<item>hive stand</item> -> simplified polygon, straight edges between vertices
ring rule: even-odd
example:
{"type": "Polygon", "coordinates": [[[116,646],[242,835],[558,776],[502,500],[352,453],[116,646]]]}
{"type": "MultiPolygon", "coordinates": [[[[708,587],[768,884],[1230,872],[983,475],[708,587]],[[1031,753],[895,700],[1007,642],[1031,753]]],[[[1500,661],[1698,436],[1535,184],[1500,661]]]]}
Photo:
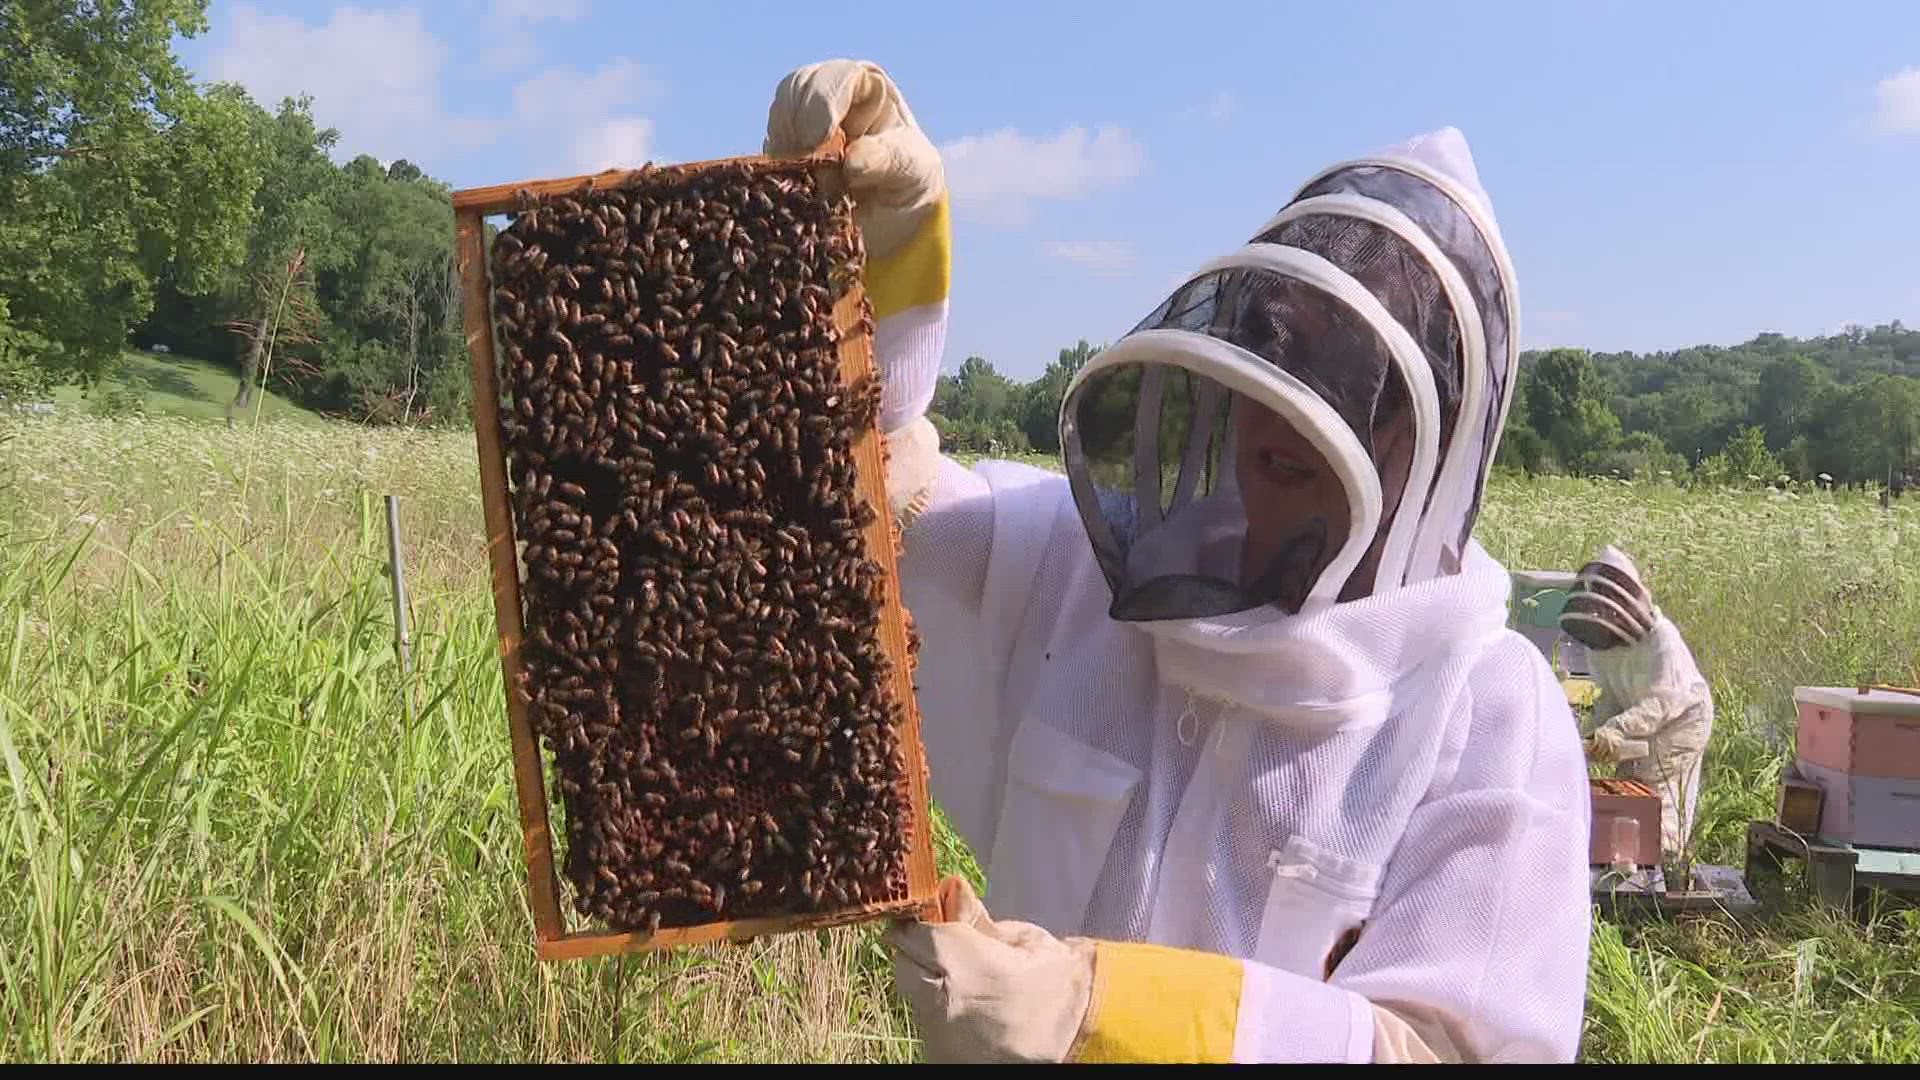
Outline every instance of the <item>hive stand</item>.
{"type": "MultiPolygon", "coordinates": [[[[885,488],[884,445],[876,427],[857,434],[852,448],[861,493],[877,512],[865,535],[869,553],[883,568],[888,591],[881,626],[881,642],[892,663],[894,694],[905,713],[899,743],[906,758],[903,770],[911,815],[907,899],[893,903],[854,905],[839,910],[628,933],[567,925],[568,906],[562,903],[549,815],[542,754],[523,702],[513,691],[521,669],[522,616],[521,577],[504,453],[485,217],[514,211],[521,191],[543,196],[615,189],[633,185],[649,174],[643,170],[611,170],[592,175],[511,183],[456,191],[452,194],[483,503],[517,797],[529,875],[528,891],[539,957],[552,961],[729,941],[887,918],[940,919],[925,758],[910,671],[905,611],[901,603],[891,514],[885,488]]],[[[834,305],[842,382],[850,386],[873,373],[872,341],[863,286],[855,283],[834,305]]],[[[668,166],[669,172],[690,173],[727,165],[838,168],[844,148],[838,136],[807,158],[782,160],[755,155],[668,166]]]]}
{"type": "Polygon", "coordinates": [[[1639,867],[1631,877],[1624,878],[1605,867],[1590,867],[1590,898],[1605,917],[1622,919],[1658,915],[1703,914],[1717,913],[1740,915],[1755,912],[1759,906],[1739,871],[1729,867],[1695,863],[1692,887],[1687,889],[1670,889],[1661,867],[1639,867]]]}
{"type": "Polygon", "coordinates": [[[1606,917],[1707,913],[1746,914],[1759,907],[1738,872],[1730,868],[1701,863],[1692,864],[1689,881],[1678,883],[1668,881],[1665,867],[1660,864],[1660,795],[1644,782],[1619,778],[1590,778],[1593,830],[1590,840],[1590,898],[1606,917]],[[1637,833],[1629,859],[1635,864],[1630,874],[1623,874],[1605,861],[1622,856],[1615,843],[1602,838],[1616,816],[1635,822],[1637,833]]]}
{"type": "Polygon", "coordinates": [[[1770,821],[1756,820],[1748,825],[1746,871],[1749,882],[1761,872],[1779,873],[1788,858],[1804,860],[1808,883],[1820,904],[1859,915],[1869,903],[1871,890],[1877,889],[1905,897],[1920,898],[1920,852],[1858,847],[1795,832],[1770,821]]]}

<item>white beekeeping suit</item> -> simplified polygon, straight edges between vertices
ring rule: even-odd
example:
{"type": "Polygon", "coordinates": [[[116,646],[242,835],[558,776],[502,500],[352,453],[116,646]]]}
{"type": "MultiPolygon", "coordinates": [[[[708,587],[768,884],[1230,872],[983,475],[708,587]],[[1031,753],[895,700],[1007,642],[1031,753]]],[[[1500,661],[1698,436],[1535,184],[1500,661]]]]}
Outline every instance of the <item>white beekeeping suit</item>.
{"type": "Polygon", "coordinates": [[[1559,623],[1564,631],[1588,648],[1592,674],[1601,694],[1594,705],[1594,730],[1587,743],[1589,756],[1599,762],[1618,762],[1617,775],[1644,781],[1662,796],[1662,851],[1668,857],[1687,852],[1698,801],[1703,756],[1711,735],[1713,714],[1711,690],[1677,628],[1654,603],[1631,558],[1610,545],[1580,571],[1559,623]]]}
{"type": "Polygon", "coordinates": [[[940,161],[886,74],[870,63],[835,61],[796,70],[779,86],[769,117],[768,152],[802,154],[841,128],[849,137],[848,184],[884,245],[867,266],[888,405],[889,487],[906,522],[903,590],[924,642],[916,681],[935,800],[986,867],[990,909],[959,881],[946,883],[948,920],[894,930],[897,981],[933,1061],[1571,1061],[1578,1046],[1588,957],[1587,789],[1576,724],[1541,654],[1505,625],[1509,576],[1470,536],[1518,365],[1514,276],[1463,137],[1451,129],[1319,173],[1243,244],[1199,269],[1145,320],[1073,377],[1059,416],[1066,476],[1009,462],[966,468],[942,455],[926,418],[947,317],[948,203],[940,161]]]}

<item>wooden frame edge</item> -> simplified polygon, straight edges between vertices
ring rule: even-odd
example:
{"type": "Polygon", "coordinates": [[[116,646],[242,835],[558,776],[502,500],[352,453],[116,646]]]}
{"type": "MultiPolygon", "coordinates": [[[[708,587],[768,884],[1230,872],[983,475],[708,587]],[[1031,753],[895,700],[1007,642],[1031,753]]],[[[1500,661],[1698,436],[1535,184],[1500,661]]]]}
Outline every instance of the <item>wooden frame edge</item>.
{"type": "Polygon", "coordinates": [[[517,688],[521,672],[522,610],[516,548],[499,414],[500,397],[482,215],[478,210],[456,211],[456,232],[473,397],[473,411],[498,639],[511,739],[516,791],[529,877],[529,897],[537,936],[546,941],[564,935],[551,831],[545,795],[544,769],[536,738],[517,688]]]}
{"type": "Polygon", "coordinates": [[[638,169],[608,169],[597,173],[483,186],[452,191],[451,198],[456,214],[472,212],[485,216],[515,211],[521,191],[539,196],[572,194],[584,188],[596,191],[616,190],[663,173],[692,173],[730,165],[765,167],[771,165],[798,168],[838,168],[843,162],[844,135],[838,134],[809,155],[788,158],[763,155],[748,155],[683,163],[645,166],[638,169]]]}

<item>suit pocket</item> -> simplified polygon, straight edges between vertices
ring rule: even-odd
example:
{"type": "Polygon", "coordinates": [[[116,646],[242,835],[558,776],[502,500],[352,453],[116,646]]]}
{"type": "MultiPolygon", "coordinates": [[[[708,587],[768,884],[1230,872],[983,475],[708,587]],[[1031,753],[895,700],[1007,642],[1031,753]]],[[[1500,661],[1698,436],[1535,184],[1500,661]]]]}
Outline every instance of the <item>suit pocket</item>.
{"type": "Polygon", "coordinates": [[[1345,857],[1321,848],[1302,837],[1293,836],[1284,847],[1270,852],[1268,863],[1271,875],[1254,959],[1261,963],[1318,980],[1326,980],[1356,940],[1372,912],[1378,893],[1380,867],[1345,857]]]}
{"type": "Polygon", "coordinates": [[[1078,933],[1114,837],[1142,774],[1135,766],[1031,718],[1014,736],[1008,759],[1006,787],[988,868],[989,906],[996,918],[1032,922],[1058,935],[1078,933]]]}

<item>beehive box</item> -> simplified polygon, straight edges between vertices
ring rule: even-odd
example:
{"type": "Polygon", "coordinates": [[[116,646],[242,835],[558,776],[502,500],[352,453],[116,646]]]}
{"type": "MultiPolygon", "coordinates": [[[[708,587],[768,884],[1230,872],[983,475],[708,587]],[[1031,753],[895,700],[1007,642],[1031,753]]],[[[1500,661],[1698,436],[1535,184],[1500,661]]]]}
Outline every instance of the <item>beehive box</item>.
{"type": "Polygon", "coordinates": [[[541,957],[555,959],[728,940],[892,916],[938,917],[924,763],[910,678],[913,648],[897,585],[895,531],[888,513],[860,238],[847,202],[823,194],[815,171],[838,165],[833,148],[801,162],[746,158],[468,190],[454,196],[486,525],[533,916],[541,957]],[[551,764],[565,823],[565,858],[556,864],[545,776],[551,764]],[[514,216],[487,250],[484,217],[514,216]],[[590,924],[569,928],[565,908],[590,924]]]}
{"type": "Polygon", "coordinates": [[[1824,799],[1823,789],[1819,785],[1800,777],[1789,776],[1783,778],[1777,798],[1776,823],[1782,828],[1804,836],[1815,836],[1819,831],[1824,799]]]}
{"type": "Polygon", "coordinates": [[[1590,866],[1610,865],[1616,862],[1630,862],[1639,866],[1656,866],[1661,864],[1661,805],[1658,793],[1641,781],[1619,778],[1590,778],[1591,817],[1590,836],[1590,866]],[[1626,830],[1617,830],[1616,821],[1632,822],[1631,840],[1621,834],[1626,830]]]}
{"type": "Polygon", "coordinates": [[[1818,834],[1824,840],[1864,847],[1920,851],[1920,779],[1879,777],[1842,772],[1800,759],[1793,766],[1801,777],[1822,789],[1818,834]]]}
{"type": "Polygon", "coordinates": [[[1800,687],[1794,692],[1798,716],[1796,747],[1798,759],[1826,770],[1858,776],[1897,779],[1920,779],[1920,696],[1884,689],[1872,689],[1863,693],[1854,688],[1800,687]]]}

